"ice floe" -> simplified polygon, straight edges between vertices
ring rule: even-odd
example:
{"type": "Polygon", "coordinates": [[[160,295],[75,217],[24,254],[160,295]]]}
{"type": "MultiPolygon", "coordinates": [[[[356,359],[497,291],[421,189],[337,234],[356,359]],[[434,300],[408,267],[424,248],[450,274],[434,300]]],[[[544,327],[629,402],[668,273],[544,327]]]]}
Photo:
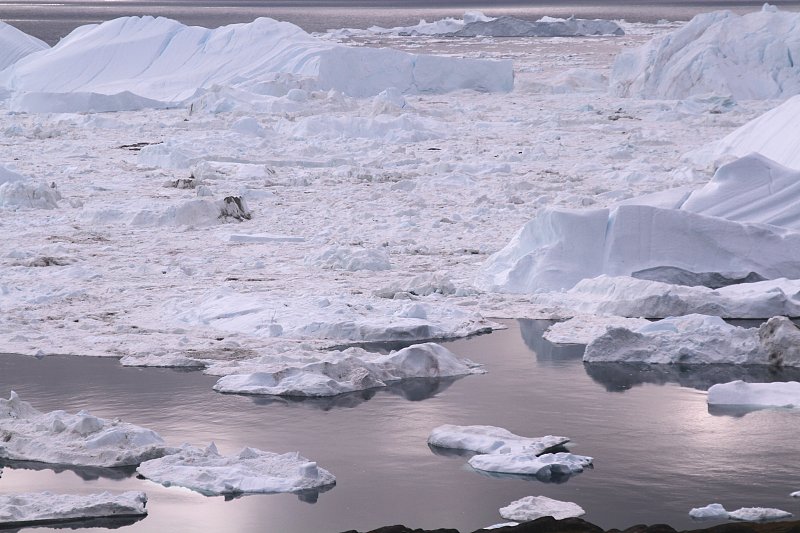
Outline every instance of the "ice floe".
{"type": "Polygon", "coordinates": [[[439,447],[473,451],[479,454],[515,454],[540,455],[563,445],[569,441],[569,438],[549,435],[541,438],[522,437],[502,428],[482,425],[464,426],[446,424],[433,429],[428,438],[428,444],[439,447]]]}
{"type": "Polygon", "coordinates": [[[4,22],[0,22],[0,58],[0,70],[4,69],[9,66],[15,63],[22,58],[32,53],[50,48],[46,43],[32,36],[27,34],[4,22]]]}
{"type": "Polygon", "coordinates": [[[547,328],[542,336],[551,343],[564,344],[587,344],[603,334],[610,328],[625,327],[629,329],[634,329],[649,324],[649,320],[638,318],[629,318],[611,315],[583,315],[553,324],[547,328]]]}
{"type": "Polygon", "coordinates": [[[461,376],[485,372],[480,365],[458,357],[447,349],[435,343],[413,345],[387,354],[380,354],[353,347],[342,351],[333,350],[325,352],[302,350],[262,356],[251,360],[218,363],[208,368],[206,373],[223,376],[214,386],[216,391],[228,393],[318,397],[331,396],[361,390],[386,386],[390,383],[411,378],[439,378],[461,376]]]}
{"type": "Polygon", "coordinates": [[[714,385],[708,389],[707,401],[709,405],[760,406],[769,407],[800,407],[800,382],[748,383],[739,380],[728,383],[714,385]]]}
{"type": "Polygon", "coordinates": [[[792,59],[800,55],[800,43],[795,30],[800,20],[800,14],[766,6],[760,11],[741,16],[729,11],[719,11],[697,15],[687,24],[669,34],[657,37],[643,46],[621,53],[615,61],[610,80],[612,92],[620,96],[633,96],[658,99],[683,99],[691,96],[712,93],[732,96],[737,99],[767,99],[794,96],[800,89],[800,77],[792,59]]]}
{"type": "Polygon", "coordinates": [[[282,454],[267,452],[252,448],[244,448],[237,455],[221,456],[213,443],[204,449],[185,445],[175,454],[143,463],[136,469],[143,477],[166,486],[180,486],[208,495],[228,494],[296,492],[324,487],[335,483],[335,478],[331,473],[295,452],[282,454]]]}
{"type": "Polygon", "coordinates": [[[468,464],[477,470],[505,474],[533,475],[539,478],[548,479],[552,477],[567,476],[581,472],[594,461],[591,457],[577,455],[565,452],[538,454],[506,454],[502,453],[480,454],[469,459],[468,464]]]}
{"type": "Polygon", "coordinates": [[[778,520],[793,517],[792,513],[774,508],[750,507],[752,508],[741,508],[735,511],[728,513],[730,519],[742,521],[765,521],[778,520]]]}
{"type": "Polygon", "coordinates": [[[74,414],[58,411],[42,413],[20,399],[16,393],[12,392],[8,401],[0,398],[0,458],[58,464],[109,467],[133,465],[174,452],[174,448],[167,447],[159,435],[151,430],[117,420],[111,421],[95,417],[84,411],[74,414]]]}
{"type": "Polygon", "coordinates": [[[689,513],[691,518],[700,520],[711,519],[727,519],[729,514],[727,510],[722,505],[717,503],[713,503],[703,507],[695,508],[691,509],[689,513]]]}
{"type": "Polygon", "coordinates": [[[117,494],[107,492],[86,495],[62,494],[47,492],[0,495],[0,527],[22,527],[26,525],[75,521],[80,519],[142,516],[147,514],[145,507],[147,500],[145,493],[131,491],[117,494]]]}
{"type": "Polygon", "coordinates": [[[501,516],[508,520],[513,520],[522,522],[535,520],[542,517],[551,516],[557,520],[581,516],[586,513],[580,506],[572,502],[566,502],[553,499],[543,496],[529,496],[513,502],[499,510],[501,516]]]}
{"type": "Polygon", "coordinates": [[[12,210],[25,209],[54,209],[58,207],[58,202],[62,197],[55,184],[49,185],[45,183],[34,183],[30,181],[9,180],[0,184],[0,209],[12,210]]]}

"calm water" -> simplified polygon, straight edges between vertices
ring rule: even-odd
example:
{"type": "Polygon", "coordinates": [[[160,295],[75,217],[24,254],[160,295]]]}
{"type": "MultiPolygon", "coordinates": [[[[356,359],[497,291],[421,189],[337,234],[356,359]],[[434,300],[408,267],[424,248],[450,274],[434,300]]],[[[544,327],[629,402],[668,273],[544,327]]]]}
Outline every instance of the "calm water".
{"type": "Polygon", "coordinates": [[[702,390],[716,382],[742,378],[756,381],[800,379],[800,372],[771,374],[767,369],[651,367],[582,364],[579,348],[555,348],[541,339],[542,321],[511,322],[508,330],[447,344],[454,352],[486,364],[489,373],[446,382],[416,382],[406,386],[318,401],[290,401],[217,394],[210,389],[215,379],[196,372],[122,368],[112,359],[0,356],[0,393],[6,397],[12,388],[40,409],[88,410],[101,417],[116,417],[155,429],[170,442],[217,443],[222,452],[231,453],[246,445],[277,452],[297,450],[337,475],[337,486],[321,494],[255,495],[229,500],[205,497],[183,489],[168,489],[133,476],[130,470],[51,468],[33,464],[16,464],[3,470],[0,493],[44,490],[87,493],[105,490],[146,490],[150,516],[120,531],[244,532],[335,532],[354,528],[365,530],[396,522],[426,528],[450,526],[467,532],[499,521],[498,508],[527,495],[541,495],[576,502],[587,510],[585,518],[606,528],[664,521],[682,530],[694,525],[686,514],[691,507],[719,501],[727,506],[774,506],[800,515],[800,502],[787,494],[799,489],[800,410],[709,413],[702,390]],[[432,451],[425,442],[431,429],[443,423],[498,425],[524,435],[562,434],[573,438],[572,452],[595,457],[595,468],[556,483],[510,477],[494,478],[468,469],[465,457],[432,451]]]}
{"type": "MultiPolygon", "coordinates": [[[[0,19],[52,44],[80,25],[100,22],[121,16],[140,15],[166,16],[187,24],[211,27],[240,22],[248,22],[257,17],[264,16],[295,23],[307,31],[315,32],[344,27],[364,28],[374,25],[389,27],[414,24],[422,18],[431,21],[449,16],[460,17],[468,10],[480,10],[491,16],[509,15],[535,20],[545,15],[566,17],[572,15],[584,18],[625,19],[630,21],[687,20],[698,13],[723,8],[741,12],[753,11],[764,3],[760,0],[637,0],[605,2],[595,0],[541,1],[517,0],[441,0],[434,3],[424,0],[146,0],[117,0],[101,1],[67,0],[50,2],[39,0],[1,0],[0,5],[0,19]]],[[[771,3],[787,9],[800,9],[800,0],[783,0],[771,3]]]]}

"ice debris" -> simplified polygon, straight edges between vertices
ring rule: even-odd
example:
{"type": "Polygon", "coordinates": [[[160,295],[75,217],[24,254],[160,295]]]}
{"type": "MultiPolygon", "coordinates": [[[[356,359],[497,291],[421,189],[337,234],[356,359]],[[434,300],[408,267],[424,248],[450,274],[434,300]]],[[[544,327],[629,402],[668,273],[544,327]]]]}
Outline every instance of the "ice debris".
{"type": "Polygon", "coordinates": [[[22,400],[12,391],[9,400],[0,399],[0,458],[5,459],[69,465],[114,467],[133,465],[174,452],[174,448],[167,447],[161,437],[154,431],[117,420],[111,421],[95,417],[84,411],[72,415],[64,411],[40,412],[22,400]]]}
{"type": "Polygon", "coordinates": [[[748,383],[738,380],[728,383],[714,385],[708,389],[707,401],[709,405],[725,405],[779,407],[789,407],[800,408],[800,382],[748,383]]]}
{"type": "Polygon", "coordinates": [[[48,492],[0,495],[0,527],[20,527],[30,524],[52,523],[95,518],[142,516],[147,514],[145,507],[147,500],[145,493],[131,491],[118,494],[106,492],[98,494],[79,495],[69,494],[56,494],[48,492]]]}
{"type": "Polygon", "coordinates": [[[502,428],[482,425],[464,426],[445,424],[434,429],[429,436],[428,443],[433,446],[473,451],[479,454],[513,454],[540,455],[563,445],[569,441],[567,437],[549,436],[538,438],[522,437],[502,428]]]}
{"type": "Polygon", "coordinates": [[[165,486],[180,486],[208,495],[250,493],[266,493],[295,492],[323,487],[335,483],[335,478],[331,473],[295,452],[282,454],[267,452],[252,448],[244,448],[237,455],[221,456],[213,443],[204,449],[186,445],[175,454],[142,463],[136,470],[143,476],[165,486]]]}
{"type": "Polygon", "coordinates": [[[551,516],[557,520],[582,516],[586,512],[578,505],[571,502],[565,502],[553,499],[543,496],[529,496],[513,502],[499,510],[500,514],[504,519],[518,521],[522,522],[535,520],[542,517],[551,516]]]}

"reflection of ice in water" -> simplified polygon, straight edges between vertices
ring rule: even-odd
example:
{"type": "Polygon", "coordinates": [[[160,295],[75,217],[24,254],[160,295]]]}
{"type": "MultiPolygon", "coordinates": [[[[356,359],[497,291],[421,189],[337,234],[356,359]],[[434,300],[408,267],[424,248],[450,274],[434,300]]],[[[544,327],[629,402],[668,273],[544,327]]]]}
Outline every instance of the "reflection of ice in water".
{"type": "Polygon", "coordinates": [[[577,344],[561,345],[552,343],[542,337],[546,329],[555,322],[548,320],[541,320],[521,319],[517,321],[519,325],[523,340],[528,347],[536,354],[537,361],[541,362],[546,361],[558,361],[572,359],[578,359],[582,357],[585,349],[585,345],[577,344]]]}

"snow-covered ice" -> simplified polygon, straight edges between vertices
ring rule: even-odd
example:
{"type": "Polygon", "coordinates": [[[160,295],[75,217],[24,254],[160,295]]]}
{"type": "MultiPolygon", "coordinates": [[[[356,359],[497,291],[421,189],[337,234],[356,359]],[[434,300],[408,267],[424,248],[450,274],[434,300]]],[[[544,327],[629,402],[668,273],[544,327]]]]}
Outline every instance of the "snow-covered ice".
{"type": "Polygon", "coordinates": [[[624,35],[624,31],[616,22],[599,19],[577,19],[572,17],[568,19],[556,19],[551,17],[532,22],[509,16],[503,16],[494,19],[486,20],[477,20],[466,23],[463,27],[452,34],[457,37],[475,37],[479,36],[502,37],[568,37],[602,35],[624,35]]]}
{"type": "Polygon", "coordinates": [[[180,486],[208,495],[250,493],[266,493],[295,492],[323,487],[335,483],[335,478],[331,473],[295,452],[282,454],[267,452],[252,448],[244,448],[237,455],[221,456],[213,443],[204,449],[186,445],[175,454],[144,462],[136,469],[142,476],[166,486],[180,486]]]}
{"type": "Polygon", "coordinates": [[[508,454],[500,453],[480,454],[473,457],[468,461],[469,465],[475,469],[490,472],[509,474],[532,475],[541,478],[548,479],[552,477],[566,476],[581,472],[594,461],[591,457],[577,455],[565,452],[538,454],[508,454]]]}
{"type": "Polygon", "coordinates": [[[513,502],[499,510],[502,517],[508,520],[513,520],[522,522],[535,520],[542,517],[551,516],[558,520],[569,518],[582,516],[585,512],[580,506],[572,502],[566,502],[553,499],[543,496],[528,496],[513,502]]]}
{"type": "Polygon", "coordinates": [[[145,493],[131,491],[117,494],[107,492],[86,495],[68,494],[59,494],[47,492],[0,495],[0,526],[6,527],[23,526],[27,524],[72,521],[82,519],[96,518],[141,516],[147,514],[145,507],[147,500],[145,493]]]}
{"type": "Polygon", "coordinates": [[[709,405],[725,405],[779,407],[800,407],[800,382],[749,383],[738,381],[728,383],[713,385],[708,391],[707,401],[709,405]]]}
{"type": "Polygon", "coordinates": [[[569,438],[549,435],[541,438],[522,437],[502,428],[482,425],[464,426],[445,424],[433,429],[428,438],[428,444],[440,447],[473,451],[479,454],[524,454],[537,456],[559,447],[569,442],[569,438]]]}
{"type": "Polygon", "coordinates": [[[629,330],[650,324],[648,320],[640,318],[629,318],[611,315],[581,315],[550,325],[542,336],[550,342],[561,344],[588,344],[611,328],[627,327],[629,330]]]}
{"type": "Polygon", "coordinates": [[[17,28],[4,22],[0,22],[0,58],[0,70],[12,65],[24,57],[32,53],[50,48],[46,43],[17,29],[17,28]]]}
{"type": "Polygon", "coordinates": [[[714,503],[704,507],[694,508],[690,510],[689,514],[691,518],[700,520],[709,519],[727,519],[729,515],[728,511],[720,504],[714,503]]]}
{"type": "Polygon", "coordinates": [[[769,508],[753,507],[751,508],[743,508],[727,513],[730,519],[744,521],[765,521],[778,520],[793,517],[792,513],[774,508],[769,508]]]}
{"type": "Polygon", "coordinates": [[[0,400],[0,458],[68,465],[109,467],[133,465],[174,452],[174,448],[167,447],[159,435],[151,430],[117,420],[110,421],[95,417],[84,411],[74,414],[58,411],[42,413],[20,399],[16,393],[12,392],[9,400],[0,400]]]}

